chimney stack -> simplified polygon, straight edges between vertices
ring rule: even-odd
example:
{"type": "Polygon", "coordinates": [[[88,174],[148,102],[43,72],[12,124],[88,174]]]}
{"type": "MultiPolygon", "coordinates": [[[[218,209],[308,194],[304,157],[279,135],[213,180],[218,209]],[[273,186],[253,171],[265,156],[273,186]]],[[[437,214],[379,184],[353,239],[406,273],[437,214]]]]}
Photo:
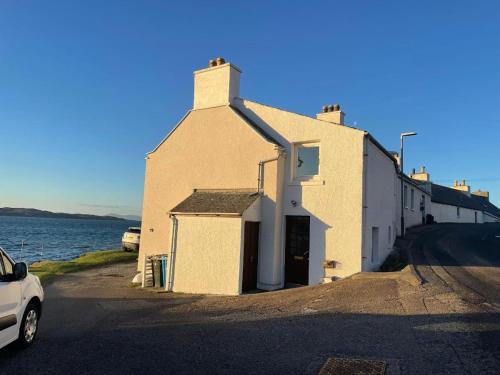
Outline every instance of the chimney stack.
{"type": "Polygon", "coordinates": [[[489,201],[489,192],[487,191],[482,191],[479,189],[476,191],[472,192],[473,195],[481,197],[485,199],[487,200],[485,201],[489,201]]]}
{"type": "Polygon", "coordinates": [[[464,178],[463,180],[459,182],[456,180],[455,179],[454,184],[452,187],[453,189],[462,191],[470,195],[470,186],[466,184],[466,182],[464,178]]]}
{"type": "Polygon", "coordinates": [[[226,63],[225,58],[218,57],[209,61],[208,68],[202,69],[194,72],[194,103],[193,108],[194,110],[214,107],[232,104],[234,99],[239,97],[240,76],[241,70],[230,63],[226,63]]]}
{"type": "Polygon", "coordinates": [[[412,171],[412,172],[410,176],[411,178],[416,180],[429,182],[430,180],[430,175],[426,170],[425,166],[421,166],[419,170],[419,172],[415,172],[415,167],[412,171]]]}
{"type": "Polygon", "coordinates": [[[322,107],[322,112],[316,115],[316,119],[331,122],[337,124],[344,125],[344,118],[345,114],[344,111],[343,113],[339,104],[336,104],[332,105],[326,105],[322,107]]]}

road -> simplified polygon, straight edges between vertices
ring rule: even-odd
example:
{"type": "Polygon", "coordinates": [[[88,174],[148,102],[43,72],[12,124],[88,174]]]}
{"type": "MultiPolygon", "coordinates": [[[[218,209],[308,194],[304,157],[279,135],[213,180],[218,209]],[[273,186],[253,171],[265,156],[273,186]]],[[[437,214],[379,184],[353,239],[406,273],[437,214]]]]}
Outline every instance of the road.
{"type": "MultiPolygon", "coordinates": [[[[414,252],[417,271],[427,282],[417,286],[409,268],[400,273],[366,274],[329,284],[235,297],[207,296],[156,293],[128,287],[128,282],[134,274],[135,264],[115,265],[68,275],[56,281],[46,288],[47,299],[36,344],[24,351],[17,351],[11,346],[0,351],[0,374],[199,374],[316,374],[328,357],[355,358],[386,361],[388,374],[497,374],[500,367],[500,314],[488,299],[467,287],[460,289],[462,284],[447,272],[452,269],[463,269],[469,272],[471,267],[485,267],[489,252],[483,245],[496,247],[496,239],[488,236],[481,240],[484,227],[449,227],[438,225],[411,230],[405,243],[414,252]],[[461,243],[465,239],[474,243],[480,240],[479,260],[467,256],[468,264],[440,264],[448,253],[462,260],[467,247],[454,251],[454,240],[461,243]],[[427,263],[425,253],[433,259],[427,263]]],[[[493,272],[472,273],[481,285],[488,285],[493,272]]]]}
{"type": "Polygon", "coordinates": [[[465,224],[440,224],[440,225],[424,228],[418,232],[418,238],[415,242],[416,251],[420,250],[422,254],[417,255],[420,264],[425,266],[428,264],[441,266],[450,277],[444,279],[449,281],[450,286],[464,298],[473,303],[482,302],[489,303],[500,310],[500,224],[487,224],[483,225],[465,224]]]}

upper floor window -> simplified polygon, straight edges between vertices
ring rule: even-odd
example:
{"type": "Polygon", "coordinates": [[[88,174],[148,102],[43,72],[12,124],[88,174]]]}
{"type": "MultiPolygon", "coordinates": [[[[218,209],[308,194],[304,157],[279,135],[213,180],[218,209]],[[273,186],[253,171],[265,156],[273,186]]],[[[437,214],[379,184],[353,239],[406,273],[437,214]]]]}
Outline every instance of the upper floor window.
{"type": "Polygon", "coordinates": [[[415,199],[415,193],[414,189],[411,189],[411,196],[410,200],[411,210],[414,210],[415,206],[414,197],[415,199]]]}
{"type": "Polygon", "coordinates": [[[460,207],[457,206],[456,208],[457,216],[458,217],[460,217],[460,207]]]}
{"type": "Polygon", "coordinates": [[[319,144],[315,143],[305,143],[296,145],[295,158],[295,178],[300,179],[310,179],[315,177],[319,175],[320,155],[320,149],[319,144]]]}

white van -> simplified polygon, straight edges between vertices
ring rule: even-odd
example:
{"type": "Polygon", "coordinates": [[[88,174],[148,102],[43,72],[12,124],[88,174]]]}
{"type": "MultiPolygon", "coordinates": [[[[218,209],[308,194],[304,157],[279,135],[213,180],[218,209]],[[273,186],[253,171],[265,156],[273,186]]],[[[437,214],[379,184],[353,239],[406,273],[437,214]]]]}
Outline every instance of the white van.
{"type": "Polygon", "coordinates": [[[26,347],[30,345],[35,338],[38,328],[38,324],[42,311],[42,304],[44,297],[44,292],[38,277],[28,273],[27,266],[25,263],[15,263],[1,247],[0,249],[0,349],[12,342],[16,341],[22,347],[26,347]]]}

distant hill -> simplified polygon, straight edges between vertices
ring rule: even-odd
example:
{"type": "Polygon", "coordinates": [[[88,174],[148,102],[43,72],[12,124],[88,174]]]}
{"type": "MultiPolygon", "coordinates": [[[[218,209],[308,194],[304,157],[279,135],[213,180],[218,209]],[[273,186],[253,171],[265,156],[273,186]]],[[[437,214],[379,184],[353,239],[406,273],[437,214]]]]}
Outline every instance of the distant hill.
{"type": "Polygon", "coordinates": [[[55,218],[80,219],[103,220],[125,220],[125,219],[112,216],[102,216],[86,214],[80,214],[58,213],[30,208],[16,208],[4,207],[0,209],[0,216],[32,217],[55,218]]]}
{"type": "Polygon", "coordinates": [[[131,221],[139,221],[139,223],[142,219],[140,216],[136,215],[123,215],[111,213],[110,213],[105,216],[110,216],[120,218],[131,221]]]}

